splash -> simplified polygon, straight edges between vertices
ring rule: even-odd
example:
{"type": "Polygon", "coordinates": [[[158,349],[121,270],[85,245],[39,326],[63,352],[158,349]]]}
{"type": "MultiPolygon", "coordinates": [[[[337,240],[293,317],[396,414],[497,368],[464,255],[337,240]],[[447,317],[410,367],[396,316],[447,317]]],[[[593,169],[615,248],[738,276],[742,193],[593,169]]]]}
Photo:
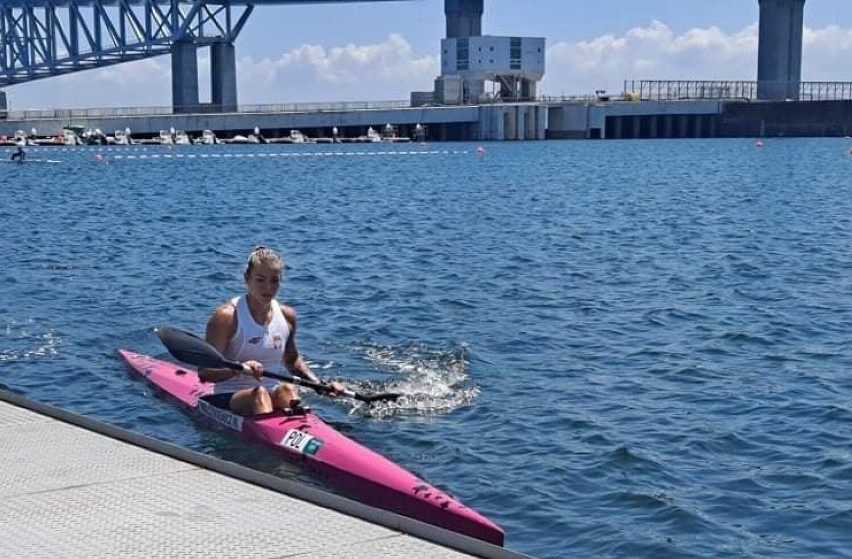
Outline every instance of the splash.
{"type": "Polygon", "coordinates": [[[31,361],[38,359],[55,357],[59,353],[58,349],[61,341],[56,333],[50,330],[39,331],[35,321],[31,319],[24,322],[21,322],[8,318],[3,326],[1,339],[5,340],[3,344],[4,348],[0,350],[0,363],[8,362],[31,361]]]}
{"type": "Polygon", "coordinates": [[[383,379],[357,382],[352,388],[363,393],[391,392],[403,394],[398,400],[375,403],[369,406],[362,403],[356,403],[350,412],[372,417],[386,417],[394,415],[430,415],[446,413],[468,404],[477,398],[480,392],[478,388],[469,384],[469,361],[467,355],[467,346],[463,344],[447,349],[434,349],[418,344],[402,346],[363,345],[357,348],[368,362],[383,375],[383,379]]]}

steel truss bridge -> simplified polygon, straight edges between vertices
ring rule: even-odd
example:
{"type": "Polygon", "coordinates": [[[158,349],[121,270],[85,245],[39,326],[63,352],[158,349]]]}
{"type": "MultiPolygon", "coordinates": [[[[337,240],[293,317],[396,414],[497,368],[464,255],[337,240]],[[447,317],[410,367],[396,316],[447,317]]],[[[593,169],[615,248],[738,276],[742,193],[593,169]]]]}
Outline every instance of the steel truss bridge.
{"type": "Polygon", "coordinates": [[[234,6],[227,4],[215,5],[200,1],[190,3],[123,0],[115,1],[63,1],[49,0],[0,4],[2,44],[0,55],[0,85],[10,85],[170,53],[173,42],[187,41],[200,45],[221,41],[231,42],[236,38],[254,7],[250,5],[234,6]]]}
{"type": "Polygon", "coordinates": [[[130,61],[171,53],[172,44],[189,43],[198,46],[207,46],[217,43],[233,44],[255,7],[266,4],[325,4],[333,2],[382,1],[389,0],[189,0],[0,0],[0,87],[130,61]]]}
{"type": "MultiPolygon", "coordinates": [[[[172,54],[172,95],[175,111],[190,112],[203,108],[214,111],[227,111],[236,109],[236,62],[234,43],[255,7],[262,5],[284,5],[398,1],[404,0],[0,0],[0,87],[168,54],[172,54]],[[211,104],[201,105],[198,98],[197,48],[211,48],[211,104]]],[[[469,4],[477,8],[480,19],[484,0],[445,0],[449,7],[462,9],[469,4]]]]}

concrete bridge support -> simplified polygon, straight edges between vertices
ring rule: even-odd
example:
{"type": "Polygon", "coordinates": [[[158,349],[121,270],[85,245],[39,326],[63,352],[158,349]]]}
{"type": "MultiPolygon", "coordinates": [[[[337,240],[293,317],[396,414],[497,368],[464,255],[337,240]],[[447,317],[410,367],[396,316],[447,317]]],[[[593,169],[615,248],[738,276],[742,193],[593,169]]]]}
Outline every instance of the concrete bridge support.
{"type": "Polygon", "coordinates": [[[197,112],[199,102],[197,48],[194,44],[187,42],[175,42],[171,48],[172,78],[172,97],[173,109],[175,113],[184,113],[197,112]]]}
{"type": "Polygon", "coordinates": [[[798,100],[801,78],[803,31],[803,16],[805,0],[758,0],[760,8],[758,66],[758,100],[798,100]]]}
{"type": "Polygon", "coordinates": [[[237,91],[235,47],[232,43],[222,42],[211,45],[211,99],[213,112],[233,112],[237,110],[237,91]]]}
{"type": "Polygon", "coordinates": [[[175,113],[188,113],[199,112],[203,108],[205,112],[233,112],[237,110],[237,93],[235,48],[232,43],[224,42],[214,43],[211,47],[211,103],[201,103],[199,96],[197,51],[198,47],[191,42],[176,42],[171,47],[172,67],[172,91],[173,109],[175,113]]]}
{"type": "Polygon", "coordinates": [[[484,9],[484,0],[445,0],[446,32],[446,38],[477,37],[482,35],[482,17],[484,9]]]}

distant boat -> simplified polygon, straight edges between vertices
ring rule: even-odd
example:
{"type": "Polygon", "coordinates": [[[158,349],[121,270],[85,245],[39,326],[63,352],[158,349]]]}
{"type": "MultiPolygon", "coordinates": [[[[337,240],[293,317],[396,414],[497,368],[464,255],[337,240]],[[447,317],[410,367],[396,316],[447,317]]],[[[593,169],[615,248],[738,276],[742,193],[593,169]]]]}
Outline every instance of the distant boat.
{"type": "Polygon", "coordinates": [[[307,136],[302,133],[298,130],[291,130],[289,136],[292,143],[308,143],[309,140],[307,136]]]}
{"type": "Polygon", "coordinates": [[[268,140],[267,142],[273,144],[283,143],[290,144],[294,144],[315,143],[315,140],[309,137],[298,130],[292,129],[287,137],[273,138],[268,140]]]}
{"type": "Polygon", "coordinates": [[[174,144],[179,145],[191,145],[192,141],[187,133],[183,131],[177,131],[174,135],[174,144]]]}
{"type": "Polygon", "coordinates": [[[382,136],[376,130],[371,127],[368,127],[366,138],[367,136],[367,141],[377,143],[382,141],[382,136]]]}
{"type": "Polygon", "coordinates": [[[0,163],[19,165],[38,164],[58,164],[62,162],[61,160],[45,159],[35,159],[27,158],[22,161],[7,159],[0,159],[0,163]]]}
{"type": "Polygon", "coordinates": [[[119,130],[115,131],[113,136],[107,138],[109,143],[113,145],[131,145],[137,143],[131,138],[129,130],[119,130]]]}
{"type": "Polygon", "coordinates": [[[203,130],[201,136],[196,139],[194,143],[202,145],[211,145],[220,144],[221,142],[213,131],[209,130],[203,130]]]}
{"type": "Polygon", "coordinates": [[[229,139],[224,140],[225,143],[234,144],[259,144],[260,140],[254,134],[250,134],[247,136],[238,134],[229,139]]]}
{"type": "Polygon", "coordinates": [[[397,131],[395,126],[388,125],[383,129],[383,133],[379,133],[373,127],[368,127],[366,137],[362,137],[363,141],[374,143],[384,142],[389,143],[400,143],[411,142],[410,138],[397,136],[397,131]]]}

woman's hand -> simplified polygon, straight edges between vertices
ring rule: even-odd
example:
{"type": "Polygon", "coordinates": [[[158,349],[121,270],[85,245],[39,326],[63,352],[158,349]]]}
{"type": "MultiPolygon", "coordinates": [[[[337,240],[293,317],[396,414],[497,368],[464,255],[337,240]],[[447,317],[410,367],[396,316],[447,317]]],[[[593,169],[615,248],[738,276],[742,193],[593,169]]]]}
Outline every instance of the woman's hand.
{"type": "Polygon", "coordinates": [[[250,360],[243,362],[243,371],[245,375],[251,376],[258,380],[262,379],[263,371],[264,371],[263,364],[258,361],[254,360],[250,360]]]}
{"type": "Polygon", "coordinates": [[[333,398],[337,397],[341,393],[345,390],[345,386],[341,383],[337,381],[330,382],[322,382],[322,384],[329,389],[322,392],[319,391],[317,392],[333,398]]]}

